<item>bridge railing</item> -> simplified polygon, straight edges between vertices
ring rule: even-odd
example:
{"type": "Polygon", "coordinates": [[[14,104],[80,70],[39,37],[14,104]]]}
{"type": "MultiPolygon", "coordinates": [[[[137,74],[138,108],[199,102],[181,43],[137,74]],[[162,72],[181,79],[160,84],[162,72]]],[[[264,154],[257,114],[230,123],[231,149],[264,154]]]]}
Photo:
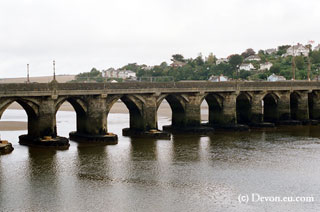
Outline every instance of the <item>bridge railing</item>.
{"type": "Polygon", "coordinates": [[[161,89],[179,89],[210,90],[214,89],[223,90],[231,90],[254,89],[267,89],[265,90],[280,89],[297,88],[299,87],[305,89],[310,88],[314,89],[316,88],[320,89],[320,82],[314,81],[284,81],[280,82],[157,82],[153,83],[149,82],[141,82],[119,83],[18,83],[0,84],[0,93],[8,91],[41,91],[64,90],[133,90],[150,89],[154,90],[161,89]]]}

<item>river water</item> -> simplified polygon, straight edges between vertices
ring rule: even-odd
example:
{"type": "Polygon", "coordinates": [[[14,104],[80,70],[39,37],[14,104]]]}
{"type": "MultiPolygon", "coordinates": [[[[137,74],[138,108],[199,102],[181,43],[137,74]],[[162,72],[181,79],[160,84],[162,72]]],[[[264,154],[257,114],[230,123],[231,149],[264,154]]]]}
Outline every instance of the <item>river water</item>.
{"type": "MultiPolygon", "coordinates": [[[[127,127],[129,122],[127,114],[109,114],[108,123],[110,131],[119,134],[119,143],[113,146],[95,145],[82,145],[71,141],[69,150],[56,150],[22,146],[18,144],[18,135],[27,133],[24,131],[1,131],[1,137],[11,141],[15,149],[11,154],[0,156],[0,211],[149,211],[249,211],[320,211],[320,126],[304,127],[285,127],[274,130],[243,132],[217,132],[211,136],[177,135],[170,140],[134,139],[121,136],[121,129],[127,127]],[[312,202],[258,202],[258,195],[270,197],[274,196],[287,197],[314,197],[312,202]],[[247,203],[239,203],[239,195],[248,195],[249,199],[247,203]]],[[[57,116],[58,135],[67,136],[69,132],[75,130],[75,113],[59,111],[57,116]]],[[[7,110],[1,120],[23,121],[27,118],[23,110],[7,110]]],[[[170,119],[159,117],[159,125],[170,124],[170,119]]]]}

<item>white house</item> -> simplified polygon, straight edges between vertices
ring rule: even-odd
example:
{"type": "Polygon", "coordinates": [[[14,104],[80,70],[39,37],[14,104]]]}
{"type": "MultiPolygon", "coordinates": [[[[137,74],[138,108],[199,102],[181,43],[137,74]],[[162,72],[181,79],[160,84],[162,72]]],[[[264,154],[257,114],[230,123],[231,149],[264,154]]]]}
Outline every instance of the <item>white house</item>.
{"type": "Polygon", "coordinates": [[[257,55],[252,55],[246,58],[245,57],[245,61],[259,61],[262,59],[257,55]]]}
{"type": "Polygon", "coordinates": [[[182,67],[187,64],[185,62],[177,61],[176,60],[174,61],[170,64],[170,66],[175,68],[180,67],[182,67]]]}
{"type": "Polygon", "coordinates": [[[271,68],[273,64],[271,62],[268,62],[260,64],[260,70],[270,70],[270,68],[271,68]]]}
{"type": "Polygon", "coordinates": [[[308,56],[310,50],[308,49],[310,48],[308,48],[303,45],[298,43],[297,45],[294,45],[288,48],[286,54],[282,55],[285,56],[290,56],[288,55],[293,56],[308,56]]]}
{"type": "Polygon", "coordinates": [[[320,49],[320,44],[318,44],[314,49],[314,51],[319,51],[320,49]]]}
{"type": "Polygon", "coordinates": [[[239,70],[245,70],[248,71],[256,69],[255,68],[250,62],[249,64],[243,63],[245,64],[241,64],[239,68],[239,70]]]}
{"type": "Polygon", "coordinates": [[[109,78],[115,78],[130,79],[128,78],[135,79],[136,77],[136,73],[130,70],[116,70],[112,68],[110,68],[104,71],[103,72],[104,77],[109,78]]]}
{"type": "Polygon", "coordinates": [[[217,59],[216,64],[217,65],[219,65],[221,63],[228,63],[228,59],[226,58],[219,58],[221,59],[217,59]]]}
{"type": "Polygon", "coordinates": [[[269,49],[266,49],[265,52],[264,50],[265,54],[270,54],[268,55],[273,54],[277,52],[277,49],[273,48],[269,49]]]}
{"type": "Polygon", "coordinates": [[[286,80],[285,77],[277,75],[275,75],[274,73],[268,77],[267,80],[268,81],[274,82],[275,81],[285,81],[286,80]]]}
{"type": "Polygon", "coordinates": [[[213,82],[217,82],[228,81],[228,77],[221,74],[220,76],[213,76],[215,75],[210,76],[209,81],[213,82]]]}
{"type": "Polygon", "coordinates": [[[113,74],[114,75],[116,71],[114,68],[110,68],[106,70],[101,71],[103,72],[103,77],[108,78],[113,78],[113,74]]]}

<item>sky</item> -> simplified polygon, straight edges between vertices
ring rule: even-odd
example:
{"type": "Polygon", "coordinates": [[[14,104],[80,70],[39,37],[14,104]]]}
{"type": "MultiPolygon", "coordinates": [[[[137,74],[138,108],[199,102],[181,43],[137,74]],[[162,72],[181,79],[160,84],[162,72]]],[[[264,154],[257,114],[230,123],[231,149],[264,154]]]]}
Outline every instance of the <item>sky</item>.
{"type": "Polygon", "coordinates": [[[299,43],[307,44],[309,40],[314,40],[316,44],[320,43],[320,0],[315,0],[170,0],[0,0],[0,78],[22,77],[26,75],[26,64],[30,64],[30,76],[41,76],[52,75],[52,61],[56,60],[56,74],[76,74],[83,72],[90,71],[92,67],[102,70],[110,67],[119,68],[129,63],[156,65],[164,61],[169,62],[172,55],[177,53],[181,54],[186,58],[193,58],[201,54],[206,57],[211,52],[219,58],[236,53],[241,53],[248,48],[252,48],[256,51],[262,49],[275,48],[280,45],[299,43]]]}

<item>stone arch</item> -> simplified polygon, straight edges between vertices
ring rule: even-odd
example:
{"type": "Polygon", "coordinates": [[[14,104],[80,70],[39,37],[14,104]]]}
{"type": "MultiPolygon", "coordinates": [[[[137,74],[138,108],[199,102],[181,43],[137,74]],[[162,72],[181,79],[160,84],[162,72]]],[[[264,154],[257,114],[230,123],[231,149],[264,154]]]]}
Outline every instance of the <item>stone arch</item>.
{"type": "MultiPolygon", "coordinates": [[[[59,97],[55,103],[55,116],[63,103],[67,101],[68,102],[71,104],[76,113],[76,127],[78,132],[81,132],[85,131],[86,127],[87,106],[87,102],[83,99],[79,97],[71,97],[69,96],[65,97],[59,97]]],[[[56,125],[55,127],[55,131],[57,131],[56,129],[56,125]]]]}
{"type": "Polygon", "coordinates": [[[164,99],[167,101],[170,106],[172,113],[172,126],[177,127],[183,127],[185,124],[185,120],[186,114],[185,116],[186,111],[185,106],[187,102],[186,98],[183,96],[179,94],[163,94],[165,95],[161,95],[157,100],[157,111],[164,99]]]}
{"type": "Polygon", "coordinates": [[[310,119],[319,119],[320,117],[320,110],[319,103],[318,103],[320,99],[318,92],[313,91],[313,92],[308,93],[308,99],[309,115],[310,119]]]}
{"type": "Polygon", "coordinates": [[[297,120],[298,119],[298,115],[299,105],[300,97],[299,93],[294,91],[295,92],[290,93],[290,111],[291,119],[297,120]]]}
{"type": "Polygon", "coordinates": [[[29,98],[0,98],[0,118],[5,110],[14,102],[17,102],[26,112],[28,116],[36,117],[38,116],[39,108],[39,103],[36,101],[29,98]]]}
{"type": "Polygon", "coordinates": [[[250,122],[251,118],[252,101],[252,97],[246,92],[240,92],[236,99],[236,107],[237,123],[243,124],[247,124],[250,122]]]}
{"type": "Polygon", "coordinates": [[[37,134],[36,129],[37,131],[37,120],[39,116],[39,104],[36,100],[28,98],[0,98],[0,118],[5,110],[14,102],[17,102],[25,111],[27,115],[28,121],[28,134],[31,135],[37,134]]]}
{"type": "Polygon", "coordinates": [[[142,97],[138,95],[133,95],[127,94],[125,95],[108,95],[106,101],[107,113],[107,117],[113,105],[119,100],[121,100],[126,106],[129,111],[129,117],[130,128],[133,129],[139,130],[143,130],[145,126],[144,119],[145,121],[145,117],[143,117],[143,108],[144,102],[142,97]]]}
{"type": "Polygon", "coordinates": [[[263,118],[265,122],[274,122],[278,121],[278,104],[279,96],[274,93],[267,93],[263,98],[263,118]]]}
{"type": "Polygon", "coordinates": [[[209,93],[203,97],[201,100],[201,104],[204,99],[207,103],[209,108],[209,114],[208,112],[209,118],[208,116],[209,124],[211,125],[215,125],[221,123],[222,123],[223,115],[222,110],[223,112],[223,105],[224,99],[221,95],[214,93],[209,93]]]}
{"type": "Polygon", "coordinates": [[[87,112],[87,102],[81,98],[79,97],[61,97],[56,101],[55,108],[55,115],[63,103],[67,101],[68,102],[70,103],[78,115],[78,113],[84,116],[87,112]]]}

